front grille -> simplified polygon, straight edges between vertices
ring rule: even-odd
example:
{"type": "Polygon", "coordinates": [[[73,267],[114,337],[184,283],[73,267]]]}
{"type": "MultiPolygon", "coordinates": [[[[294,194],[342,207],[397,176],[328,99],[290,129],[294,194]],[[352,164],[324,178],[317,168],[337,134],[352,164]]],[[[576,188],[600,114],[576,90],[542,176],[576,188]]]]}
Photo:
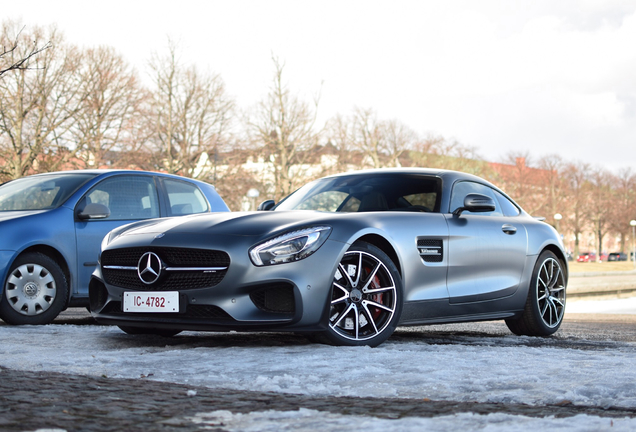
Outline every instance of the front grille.
{"type": "Polygon", "coordinates": [[[200,267],[206,266],[211,267],[227,267],[230,263],[230,259],[228,254],[222,251],[200,249],[180,248],[158,247],[137,247],[135,248],[114,249],[104,251],[101,258],[102,265],[137,266],[139,260],[144,253],[149,252],[155,252],[168,266],[183,267],[191,267],[195,266],[200,267]]]}
{"type": "Polygon", "coordinates": [[[260,288],[250,293],[250,298],[255,305],[261,310],[266,312],[284,314],[293,314],[295,311],[295,299],[292,285],[283,283],[279,284],[273,284],[266,287],[260,288]]]}
{"type": "Polygon", "coordinates": [[[230,263],[229,255],[222,251],[198,249],[155,247],[139,247],[135,248],[116,249],[104,251],[101,258],[102,273],[107,284],[120,287],[142,290],[155,290],[159,291],[196,289],[215,286],[222,281],[228,269],[213,272],[193,271],[163,271],[162,277],[153,284],[147,285],[140,280],[137,271],[137,265],[142,255],[147,252],[153,252],[158,255],[166,267],[176,269],[186,267],[229,267],[230,263]],[[134,269],[115,269],[103,268],[107,266],[134,267],[134,269]]]}
{"type": "Polygon", "coordinates": [[[184,319],[199,320],[204,319],[218,321],[224,321],[233,320],[233,318],[222,309],[216,306],[210,305],[188,305],[184,313],[131,313],[122,311],[121,302],[116,301],[112,301],[99,313],[106,315],[131,316],[144,317],[172,318],[181,320],[184,319]]]}
{"type": "Polygon", "coordinates": [[[419,239],[417,242],[417,247],[420,255],[422,259],[426,262],[443,262],[443,244],[441,239],[419,239]]]}

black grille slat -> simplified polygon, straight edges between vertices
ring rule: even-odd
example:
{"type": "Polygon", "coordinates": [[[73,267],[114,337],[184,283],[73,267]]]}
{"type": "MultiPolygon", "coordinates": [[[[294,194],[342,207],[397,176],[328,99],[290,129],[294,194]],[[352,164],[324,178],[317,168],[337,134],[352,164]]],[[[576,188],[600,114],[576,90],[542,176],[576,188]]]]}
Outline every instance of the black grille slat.
{"type": "Polygon", "coordinates": [[[182,271],[177,268],[182,267],[229,267],[230,261],[229,255],[222,251],[198,249],[155,247],[132,248],[116,249],[104,251],[101,258],[102,273],[107,284],[124,288],[143,290],[155,290],[160,291],[197,289],[216,286],[225,276],[227,269],[212,272],[196,271],[182,271]],[[140,258],[145,252],[154,252],[159,256],[166,266],[177,270],[163,272],[163,276],[155,283],[148,285],[140,280],[136,269],[140,258]],[[128,270],[107,268],[103,266],[135,267],[135,270],[128,270]]]}
{"type": "Polygon", "coordinates": [[[417,247],[420,255],[422,259],[426,262],[434,263],[443,261],[443,243],[441,239],[418,239],[417,243],[417,247]]]}

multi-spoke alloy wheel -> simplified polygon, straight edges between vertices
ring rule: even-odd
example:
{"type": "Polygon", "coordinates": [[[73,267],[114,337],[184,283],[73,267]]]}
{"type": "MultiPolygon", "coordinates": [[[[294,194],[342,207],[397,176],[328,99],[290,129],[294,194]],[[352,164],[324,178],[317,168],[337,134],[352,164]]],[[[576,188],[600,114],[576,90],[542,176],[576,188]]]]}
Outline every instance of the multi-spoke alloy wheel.
{"type": "Polygon", "coordinates": [[[562,320],[565,308],[565,284],[563,271],[558,261],[554,258],[548,258],[541,264],[536,282],[537,299],[540,313],[543,322],[547,327],[552,328],[559,326],[562,320]]]}
{"type": "Polygon", "coordinates": [[[9,324],[45,324],[51,322],[60,313],[64,306],[68,295],[68,286],[64,275],[58,264],[49,257],[40,253],[29,253],[18,258],[12,265],[7,277],[0,305],[0,317],[9,324]]]}
{"type": "Polygon", "coordinates": [[[395,329],[402,309],[402,289],[400,276],[393,262],[378,247],[365,243],[357,243],[347,251],[338,266],[333,279],[329,318],[329,329],[325,335],[330,342],[339,345],[364,345],[377,346],[389,337],[395,329]]]}
{"type": "Polygon", "coordinates": [[[562,262],[551,251],[545,251],[540,256],[534,269],[526,303],[524,311],[520,318],[505,321],[509,328],[514,334],[534,336],[545,336],[550,335],[557,331],[562,322],[566,303],[566,286],[567,276],[562,262]]]}

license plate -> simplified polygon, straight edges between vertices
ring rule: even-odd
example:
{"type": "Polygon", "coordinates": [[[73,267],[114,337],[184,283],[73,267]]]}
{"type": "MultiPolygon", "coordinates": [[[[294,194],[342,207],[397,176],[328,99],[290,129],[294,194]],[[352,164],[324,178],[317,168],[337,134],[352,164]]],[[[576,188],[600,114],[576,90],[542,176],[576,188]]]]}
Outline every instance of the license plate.
{"type": "Polygon", "coordinates": [[[168,292],[125,292],[123,302],[123,312],[148,312],[179,313],[179,292],[166,291],[168,292]]]}

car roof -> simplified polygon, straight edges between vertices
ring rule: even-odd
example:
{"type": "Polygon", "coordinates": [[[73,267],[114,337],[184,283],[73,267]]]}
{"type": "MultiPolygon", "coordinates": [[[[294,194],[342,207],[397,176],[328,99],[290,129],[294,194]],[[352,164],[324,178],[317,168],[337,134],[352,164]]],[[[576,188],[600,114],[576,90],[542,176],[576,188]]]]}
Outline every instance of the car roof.
{"type": "Polygon", "coordinates": [[[500,188],[488,181],[475,175],[458,171],[434,168],[405,167],[407,168],[384,168],[360,170],[345,172],[325,177],[330,178],[354,175],[383,174],[402,174],[427,175],[439,177],[446,181],[453,183],[458,180],[471,180],[488,185],[500,191],[500,188]]]}
{"type": "Polygon", "coordinates": [[[112,175],[117,174],[131,174],[154,175],[181,179],[188,181],[209,184],[200,180],[199,180],[178,175],[161,172],[139,170],[127,169],[80,169],[76,170],[71,170],[50,172],[34,174],[27,177],[33,177],[53,175],[76,174],[93,174],[97,176],[108,174],[112,175]]]}

